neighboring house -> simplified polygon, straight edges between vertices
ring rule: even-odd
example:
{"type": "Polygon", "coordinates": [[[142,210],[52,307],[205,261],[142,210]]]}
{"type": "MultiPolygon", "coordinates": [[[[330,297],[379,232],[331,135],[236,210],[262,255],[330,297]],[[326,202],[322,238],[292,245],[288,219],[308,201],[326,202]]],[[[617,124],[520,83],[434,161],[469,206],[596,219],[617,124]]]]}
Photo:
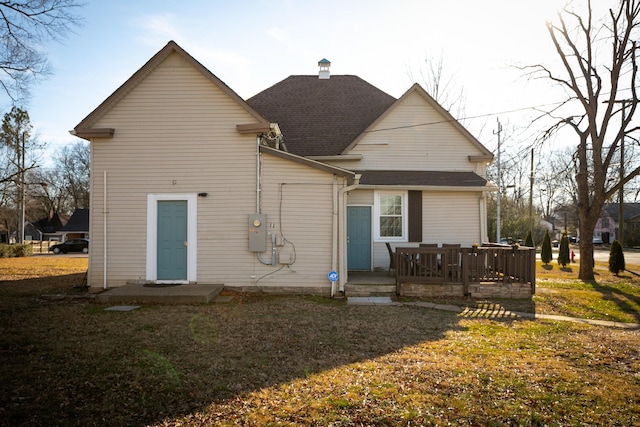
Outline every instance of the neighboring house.
{"type": "MultiPolygon", "coordinates": [[[[608,203],[603,208],[599,219],[594,230],[594,242],[608,244],[612,243],[615,240],[619,240],[619,231],[620,203],[608,203]]],[[[637,231],[640,220],[640,203],[624,203],[623,208],[623,215],[625,223],[625,237],[632,233],[632,231],[637,231]]],[[[628,239],[624,239],[625,243],[628,239]]]]}
{"type": "Polygon", "coordinates": [[[55,213],[45,218],[43,218],[37,221],[25,223],[25,232],[24,241],[39,241],[60,240],[63,234],[59,231],[63,228],[62,223],[57,213],[55,213]]]}
{"type": "Polygon", "coordinates": [[[540,228],[549,232],[550,236],[554,236],[553,231],[554,233],[554,224],[551,222],[547,221],[543,219],[540,219],[539,224],[540,228]]]}
{"type": "Polygon", "coordinates": [[[89,208],[77,208],[64,226],[60,230],[63,235],[63,241],[78,238],[89,238],[89,208]]]}
{"type": "Polygon", "coordinates": [[[170,42],[75,128],[73,133],[92,142],[89,285],[93,288],[121,286],[128,283],[199,283],[222,284],[229,288],[327,294],[343,290],[349,270],[376,270],[389,268],[389,258],[385,242],[398,246],[417,246],[421,243],[459,243],[466,246],[487,240],[486,193],[497,189],[485,179],[485,170],[493,155],[416,84],[397,100],[355,76],[329,76],[328,61],[321,61],[320,76],[292,76],[245,101],[174,42],[170,42]],[[337,283],[328,280],[331,270],[339,273],[337,283]]]}

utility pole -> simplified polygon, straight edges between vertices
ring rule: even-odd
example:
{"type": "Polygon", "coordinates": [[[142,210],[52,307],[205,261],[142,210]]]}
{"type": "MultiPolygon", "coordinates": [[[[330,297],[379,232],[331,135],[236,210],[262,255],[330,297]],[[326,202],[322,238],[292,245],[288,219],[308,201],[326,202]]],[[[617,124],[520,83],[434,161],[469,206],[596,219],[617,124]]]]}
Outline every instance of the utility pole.
{"type": "MultiPolygon", "coordinates": [[[[619,201],[618,240],[622,248],[623,247],[624,231],[624,186],[621,184],[619,192],[619,201]]],[[[624,149],[625,137],[624,132],[621,137],[620,146],[620,155],[619,178],[622,184],[624,177],[624,149]]],[[[627,102],[631,102],[634,100],[626,99],[628,100],[613,101],[616,103],[622,103],[622,126],[624,126],[625,114],[625,107],[627,102]]]]}
{"type": "MultiPolygon", "coordinates": [[[[622,183],[619,189],[618,202],[619,200],[618,225],[618,234],[617,239],[623,248],[624,230],[624,187],[622,183]]],[[[625,135],[623,131],[621,136],[620,147],[620,154],[619,177],[621,184],[624,178],[624,151],[625,135]]],[[[613,103],[619,103],[622,105],[621,114],[622,112],[621,123],[622,129],[624,129],[625,123],[625,107],[627,103],[635,102],[633,99],[625,99],[623,100],[614,100],[613,103]]]]}
{"type": "Polygon", "coordinates": [[[19,228],[19,232],[17,238],[19,244],[24,243],[25,228],[24,230],[25,214],[25,134],[23,131],[21,140],[18,141],[19,152],[18,155],[19,175],[18,179],[20,183],[19,187],[20,219],[19,228]]]}
{"type": "MultiPolygon", "coordinates": [[[[621,184],[619,191],[619,227],[618,234],[619,232],[618,240],[621,247],[623,247],[624,231],[624,194],[623,185],[621,184]]],[[[624,142],[626,136],[622,135],[620,150],[620,164],[619,168],[620,174],[619,176],[621,183],[624,177],[624,142]]],[[[623,105],[622,109],[623,113],[624,118],[624,102],[623,105]]]]}
{"type": "Polygon", "coordinates": [[[497,158],[497,175],[498,179],[497,204],[496,232],[496,243],[500,244],[501,236],[501,166],[500,162],[501,148],[501,135],[502,127],[498,117],[497,122],[498,126],[498,130],[493,132],[498,135],[497,158]]]}
{"type": "Polygon", "coordinates": [[[529,207],[530,230],[533,239],[533,196],[534,174],[534,150],[532,147],[531,152],[531,159],[530,180],[530,184],[529,207]]]}

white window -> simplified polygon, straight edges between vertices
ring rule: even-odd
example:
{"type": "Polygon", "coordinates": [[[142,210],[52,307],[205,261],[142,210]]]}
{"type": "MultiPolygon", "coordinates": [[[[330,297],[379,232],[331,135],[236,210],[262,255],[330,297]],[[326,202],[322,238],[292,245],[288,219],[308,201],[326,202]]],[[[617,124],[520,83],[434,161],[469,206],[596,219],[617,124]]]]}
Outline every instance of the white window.
{"type": "Polygon", "coordinates": [[[378,241],[401,242],[406,242],[408,238],[407,235],[407,191],[381,191],[375,193],[374,208],[374,221],[375,239],[378,241]]]}

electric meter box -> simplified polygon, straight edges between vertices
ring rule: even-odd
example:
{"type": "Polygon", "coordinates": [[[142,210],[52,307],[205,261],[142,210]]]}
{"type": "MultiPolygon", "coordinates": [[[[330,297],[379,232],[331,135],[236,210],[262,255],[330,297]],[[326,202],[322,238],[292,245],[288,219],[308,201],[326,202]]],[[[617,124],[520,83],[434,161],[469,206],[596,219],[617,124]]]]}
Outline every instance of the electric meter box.
{"type": "Polygon", "coordinates": [[[253,214],[248,217],[249,252],[265,252],[267,248],[266,241],[267,234],[266,231],[267,227],[265,214],[253,214]]]}

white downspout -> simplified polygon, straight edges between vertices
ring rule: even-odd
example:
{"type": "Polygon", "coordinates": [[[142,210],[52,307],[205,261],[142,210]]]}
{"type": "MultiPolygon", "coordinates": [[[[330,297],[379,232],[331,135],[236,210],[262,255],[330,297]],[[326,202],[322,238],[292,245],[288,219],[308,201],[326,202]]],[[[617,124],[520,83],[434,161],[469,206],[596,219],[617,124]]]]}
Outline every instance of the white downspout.
{"type": "Polygon", "coordinates": [[[480,241],[477,243],[481,244],[486,241],[489,242],[487,226],[486,198],[486,193],[482,191],[480,198],[480,241]]]}
{"type": "Polygon", "coordinates": [[[108,289],[107,280],[107,172],[105,169],[103,176],[103,289],[108,289]]]}
{"type": "Polygon", "coordinates": [[[347,273],[346,264],[346,247],[347,243],[346,238],[346,193],[358,187],[361,174],[356,174],[353,184],[339,190],[338,199],[339,209],[339,213],[341,217],[339,221],[339,237],[340,241],[339,248],[339,258],[340,262],[339,275],[339,291],[344,293],[344,288],[345,286],[347,273]]]}
{"type": "MultiPolygon", "coordinates": [[[[338,194],[337,179],[334,174],[333,181],[333,206],[332,237],[332,252],[331,271],[336,271],[337,266],[338,248],[338,221],[339,217],[338,212],[339,207],[338,200],[338,194]]],[[[335,282],[331,282],[331,297],[335,296],[335,282]]]]}

